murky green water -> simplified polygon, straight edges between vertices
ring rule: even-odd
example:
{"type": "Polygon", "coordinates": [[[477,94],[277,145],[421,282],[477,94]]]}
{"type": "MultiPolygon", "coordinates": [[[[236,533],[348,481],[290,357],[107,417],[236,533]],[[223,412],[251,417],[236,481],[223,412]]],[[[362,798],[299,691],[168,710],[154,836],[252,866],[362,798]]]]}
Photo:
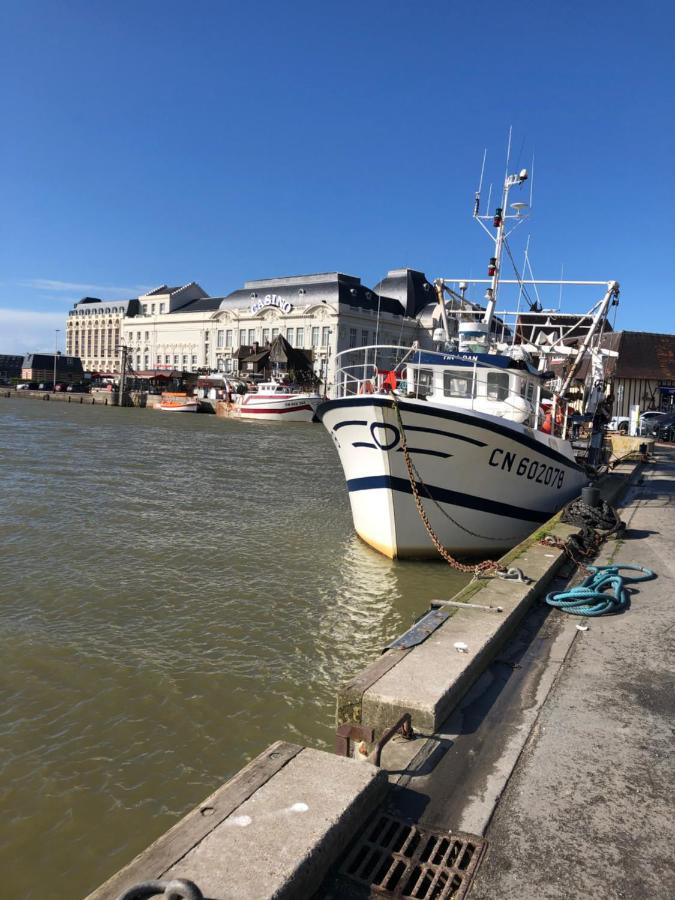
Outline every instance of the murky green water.
{"type": "Polygon", "coordinates": [[[70,900],[86,894],[275,739],[333,749],[335,684],[359,669],[438,596],[450,596],[462,582],[442,563],[394,563],[368,549],[354,536],[342,472],[330,440],[321,426],[230,422],[214,417],[0,399],[0,767],[2,896],[70,900]]]}

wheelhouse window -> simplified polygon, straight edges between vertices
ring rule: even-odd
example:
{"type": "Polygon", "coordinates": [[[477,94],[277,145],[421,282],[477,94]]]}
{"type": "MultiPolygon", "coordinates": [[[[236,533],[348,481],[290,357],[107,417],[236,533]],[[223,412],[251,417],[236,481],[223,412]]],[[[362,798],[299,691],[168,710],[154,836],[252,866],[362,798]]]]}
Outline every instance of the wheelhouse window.
{"type": "Polygon", "coordinates": [[[415,372],[415,380],[416,394],[419,396],[427,396],[433,393],[433,370],[427,369],[417,369],[415,372]]]}
{"type": "Polygon", "coordinates": [[[502,401],[507,399],[509,391],[509,374],[500,372],[488,372],[487,379],[487,395],[488,399],[502,401]]]}
{"type": "Polygon", "coordinates": [[[532,382],[528,382],[527,387],[527,399],[531,404],[533,401],[535,389],[535,385],[532,382]]]}
{"type": "Polygon", "coordinates": [[[463,372],[445,371],[443,381],[444,396],[448,397],[465,398],[471,398],[473,393],[473,372],[463,372]]]}

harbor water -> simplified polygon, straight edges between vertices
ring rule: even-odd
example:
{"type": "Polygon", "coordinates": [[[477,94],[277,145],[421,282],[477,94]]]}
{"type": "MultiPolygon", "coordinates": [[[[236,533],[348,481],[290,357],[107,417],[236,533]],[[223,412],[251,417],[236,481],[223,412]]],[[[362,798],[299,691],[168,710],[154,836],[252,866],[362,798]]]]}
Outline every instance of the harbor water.
{"type": "Polygon", "coordinates": [[[275,739],[333,750],[335,686],[361,668],[429,606],[430,599],[452,596],[465,579],[441,562],[395,562],[380,556],[355,537],[342,471],[328,434],[318,425],[235,422],[210,416],[0,399],[0,655],[0,794],[3,813],[0,838],[3,897],[69,900],[85,895],[275,739]]]}

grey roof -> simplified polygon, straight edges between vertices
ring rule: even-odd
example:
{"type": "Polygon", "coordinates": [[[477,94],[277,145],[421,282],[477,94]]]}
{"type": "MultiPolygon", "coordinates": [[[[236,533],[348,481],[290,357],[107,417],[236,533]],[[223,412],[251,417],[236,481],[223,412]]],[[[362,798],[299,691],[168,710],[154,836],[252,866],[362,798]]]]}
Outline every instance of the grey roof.
{"type": "Polygon", "coordinates": [[[139,302],[137,298],[133,298],[125,300],[104,300],[86,297],[74,304],[72,309],[76,310],[83,305],[88,309],[97,310],[101,308],[114,307],[123,307],[129,313],[136,314],[139,310],[139,302]]]}
{"type": "Polygon", "coordinates": [[[170,311],[171,314],[188,313],[206,311],[214,311],[219,309],[223,298],[205,297],[188,301],[184,304],[170,311]]]}
{"type": "Polygon", "coordinates": [[[165,284],[164,284],[143,295],[145,296],[149,296],[165,294],[171,294],[178,291],[182,289],[186,285],[175,286],[171,287],[165,284]]]}
{"type": "MultiPolygon", "coordinates": [[[[38,353],[24,355],[22,368],[45,370],[53,369],[54,364],[54,354],[38,353]]],[[[79,357],[57,354],[56,359],[56,371],[59,372],[67,371],[82,372],[82,363],[79,357]]]]}
{"type": "Polygon", "coordinates": [[[398,300],[405,310],[405,314],[410,317],[415,317],[423,308],[436,299],[435,288],[428,280],[423,272],[407,268],[391,269],[382,280],[375,285],[374,290],[378,293],[398,300]]]}
{"type": "Polygon", "coordinates": [[[341,273],[334,272],[297,276],[284,277],[245,282],[245,286],[227,295],[219,304],[220,309],[241,309],[262,298],[267,293],[273,293],[296,306],[316,305],[322,302],[372,310],[380,309],[395,315],[405,315],[405,308],[398,300],[388,296],[379,296],[374,291],[362,284],[359,278],[341,273]]]}

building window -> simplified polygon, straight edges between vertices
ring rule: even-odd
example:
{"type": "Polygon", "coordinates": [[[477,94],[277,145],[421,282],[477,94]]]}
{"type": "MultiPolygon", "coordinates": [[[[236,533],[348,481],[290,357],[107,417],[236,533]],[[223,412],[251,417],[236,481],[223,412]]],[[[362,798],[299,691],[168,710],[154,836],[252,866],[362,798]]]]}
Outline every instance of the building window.
{"type": "Polygon", "coordinates": [[[355,348],[357,344],[357,328],[349,328],[349,348],[355,348]]]}
{"type": "Polygon", "coordinates": [[[141,333],[139,330],[137,333],[137,341],[141,342],[141,333]]]}
{"type": "Polygon", "coordinates": [[[209,331],[206,331],[204,334],[204,339],[205,343],[208,343],[209,341],[209,331]]]}
{"type": "Polygon", "coordinates": [[[225,346],[230,349],[233,345],[233,333],[232,329],[227,329],[225,332],[225,346]]]}
{"type": "Polygon", "coordinates": [[[361,342],[362,346],[364,346],[368,345],[368,335],[369,333],[367,329],[362,329],[361,336],[361,342]]]}
{"type": "Polygon", "coordinates": [[[170,364],[170,356],[169,354],[165,354],[164,359],[165,364],[170,364]]]}
{"type": "Polygon", "coordinates": [[[145,341],[148,342],[149,340],[150,334],[149,336],[149,331],[145,331],[145,341]]]}
{"type": "Polygon", "coordinates": [[[279,328],[272,328],[272,332],[271,336],[273,341],[279,334],[279,328]]]}
{"type": "Polygon", "coordinates": [[[188,364],[188,355],[184,354],[182,358],[182,363],[184,370],[187,366],[188,364]]]}
{"type": "Polygon", "coordinates": [[[255,329],[249,329],[248,332],[248,344],[251,345],[255,342],[255,329]]]}
{"type": "Polygon", "coordinates": [[[143,315],[146,315],[148,310],[148,304],[142,304],[142,309],[143,315]]]}
{"type": "Polygon", "coordinates": [[[192,366],[196,366],[197,362],[197,355],[195,354],[191,356],[191,362],[192,366]]]}
{"type": "Polygon", "coordinates": [[[179,359],[178,355],[174,355],[173,358],[173,362],[174,366],[177,366],[179,363],[179,359]]]}
{"type": "Polygon", "coordinates": [[[165,309],[165,302],[164,304],[163,302],[159,304],[159,313],[162,314],[164,313],[165,309]]]}
{"type": "Polygon", "coordinates": [[[270,337],[270,329],[268,328],[263,328],[262,331],[262,343],[265,344],[269,343],[270,337]]]}
{"type": "Polygon", "coordinates": [[[144,358],[144,367],[147,371],[149,368],[149,355],[145,355],[144,358]]]}
{"type": "Polygon", "coordinates": [[[217,341],[216,345],[218,349],[221,349],[224,345],[224,331],[222,330],[217,330],[217,341]]]}
{"type": "Polygon", "coordinates": [[[239,345],[240,347],[246,345],[246,334],[247,334],[245,329],[241,329],[239,332],[239,345]]]}
{"type": "Polygon", "coordinates": [[[297,328],[296,343],[296,347],[300,348],[304,348],[304,328],[297,328]]]}
{"type": "Polygon", "coordinates": [[[286,339],[291,346],[293,345],[294,337],[294,329],[292,328],[287,328],[286,331],[286,339]]]}
{"type": "Polygon", "coordinates": [[[321,343],[322,341],[322,346],[327,347],[330,341],[330,332],[331,330],[329,326],[324,326],[322,329],[322,336],[321,343]]]}
{"type": "Polygon", "coordinates": [[[319,341],[320,331],[319,327],[311,327],[311,347],[319,347],[319,341]]]}
{"type": "Polygon", "coordinates": [[[157,355],[156,358],[156,366],[160,366],[162,362],[162,358],[161,355],[157,355]]]}

